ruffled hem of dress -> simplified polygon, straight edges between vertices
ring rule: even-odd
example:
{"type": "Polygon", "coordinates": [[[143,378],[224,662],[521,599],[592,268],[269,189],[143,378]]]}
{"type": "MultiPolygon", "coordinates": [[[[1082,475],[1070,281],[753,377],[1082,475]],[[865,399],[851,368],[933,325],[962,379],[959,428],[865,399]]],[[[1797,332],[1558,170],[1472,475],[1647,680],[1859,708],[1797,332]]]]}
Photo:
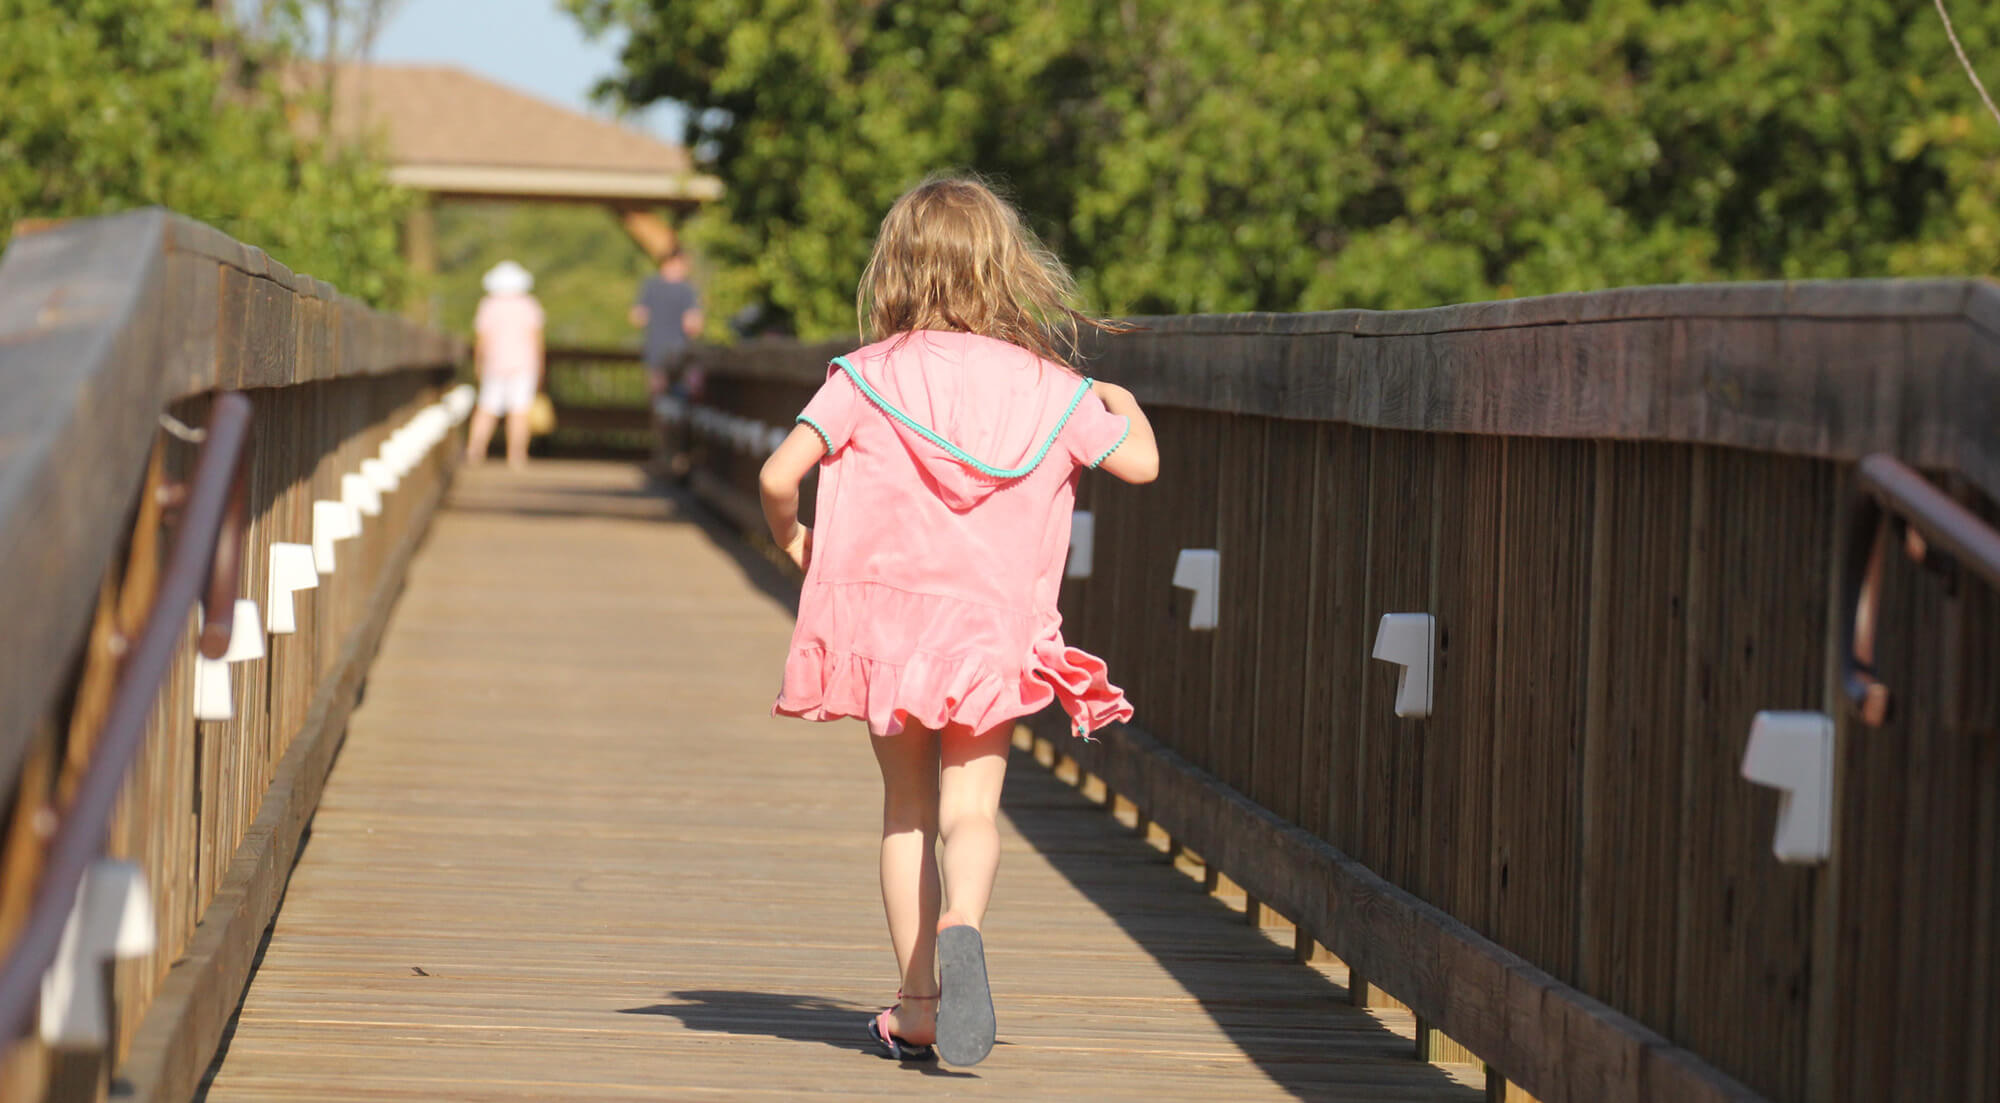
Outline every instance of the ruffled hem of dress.
{"type": "Polygon", "coordinates": [[[1004,722],[1035,713],[1055,701],[1070,716],[1072,732],[1087,740],[1098,727],[1130,719],[1134,711],[1120,689],[1109,682],[1103,661],[1052,636],[1035,644],[1031,665],[1014,676],[997,671],[980,656],[946,657],[918,654],[902,665],[810,646],[794,648],[787,659],[783,688],[772,708],[773,714],[817,721],[850,718],[864,719],[872,735],[898,735],[911,720],[932,731],[956,724],[984,732],[1004,722]]]}

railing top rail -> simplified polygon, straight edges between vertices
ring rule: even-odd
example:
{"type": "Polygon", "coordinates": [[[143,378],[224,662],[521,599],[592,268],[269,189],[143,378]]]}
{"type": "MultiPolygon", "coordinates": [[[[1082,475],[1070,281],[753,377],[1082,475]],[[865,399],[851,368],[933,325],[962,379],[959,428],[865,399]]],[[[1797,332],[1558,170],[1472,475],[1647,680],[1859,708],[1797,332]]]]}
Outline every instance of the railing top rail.
{"type": "MultiPolygon", "coordinates": [[[[1983,279],[1827,281],[1640,287],[1396,312],[1352,311],[1138,318],[1135,332],[1087,342],[1087,371],[1131,386],[1141,399],[1162,405],[1414,431],[1711,444],[1849,460],[1884,451],[1918,467],[1955,470],[2000,501],[2000,287],[1983,279]]],[[[852,348],[851,340],[799,345],[762,339],[705,354],[713,373],[816,383],[829,356],[852,348]]]]}
{"type": "Polygon", "coordinates": [[[463,358],[461,341],[345,298],[324,282],[292,272],[257,249],[172,212],[152,209],[67,223],[16,237],[0,260],[0,545],[0,741],[0,786],[10,784],[30,727],[51,706],[63,668],[88,625],[88,609],[117,544],[163,409],[180,399],[214,390],[279,387],[369,375],[447,367],[463,358]]]}

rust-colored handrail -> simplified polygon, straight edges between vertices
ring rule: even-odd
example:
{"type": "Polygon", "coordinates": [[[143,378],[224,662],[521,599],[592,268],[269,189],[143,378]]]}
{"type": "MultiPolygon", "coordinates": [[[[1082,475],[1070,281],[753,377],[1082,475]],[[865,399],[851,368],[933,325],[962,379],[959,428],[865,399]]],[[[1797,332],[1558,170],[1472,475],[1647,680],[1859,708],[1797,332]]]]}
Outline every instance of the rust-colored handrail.
{"type": "Polygon", "coordinates": [[[1912,558],[1936,567],[1959,564],[2000,590],[2000,532],[1905,464],[1879,452],[1862,458],[1857,469],[1859,495],[1853,511],[1843,585],[1843,643],[1841,679],[1843,691],[1868,726],[1881,726],[1889,715],[1890,694],[1875,672],[1874,638],[1878,622],[1882,565],[1894,528],[1912,558]]]}
{"type": "Polygon", "coordinates": [[[212,601],[218,593],[210,584],[226,561],[233,568],[224,606],[206,608],[210,625],[222,624],[221,649],[228,648],[228,625],[233,622],[234,569],[240,549],[217,555],[226,527],[232,528],[230,540],[240,539],[242,508],[242,461],[248,439],[252,404],[241,394],[224,393],[214,403],[187,502],[157,598],[126,661],[108,709],[95,752],[67,809],[63,809],[26,923],[0,970],[0,1039],[19,1036],[39,998],[43,975],[53,960],[85,869],[100,855],[123,780],[144,738],[156,695],[174,656],[188,612],[205,591],[212,601]],[[233,513],[236,524],[224,525],[233,513]]]}

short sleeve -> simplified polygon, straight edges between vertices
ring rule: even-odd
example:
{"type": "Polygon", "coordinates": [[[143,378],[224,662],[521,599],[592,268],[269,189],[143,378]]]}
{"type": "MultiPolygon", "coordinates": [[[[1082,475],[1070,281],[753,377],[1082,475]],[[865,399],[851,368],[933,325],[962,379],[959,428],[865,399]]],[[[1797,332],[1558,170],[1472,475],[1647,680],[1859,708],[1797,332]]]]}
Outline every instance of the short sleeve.
{"type": "Polygon", "coordinates": [[[545,329],[545,311],[537,299],[529,298],[526,302],[527,309],[525,313],[531,329],[545,329]]]}
{"type": "Polygon", "coordinates": [[[862,400],[855,385],[838,366],[830,369],[828,378],[796,419],[797,423],[808,425],[816,431],[821,438],[828,456],[836,454],[850,439],[862,400]]]}
{"type": "Polygon", "coordinates": [[[492,323],[493,311],[492,298],[481,298],[476,310],[472,325],[473,331],[477,334],[484,335],[492,323]]]}
{"type": "Polygon", "coordinates": [[[1064,428],[1064,436],[1073,459],[1079,465],[1095,468],[1123,443],[1129,430],[1129,420],[1124,416],[1111,413],[1093,388],[1082,396],[1064,428]]]}

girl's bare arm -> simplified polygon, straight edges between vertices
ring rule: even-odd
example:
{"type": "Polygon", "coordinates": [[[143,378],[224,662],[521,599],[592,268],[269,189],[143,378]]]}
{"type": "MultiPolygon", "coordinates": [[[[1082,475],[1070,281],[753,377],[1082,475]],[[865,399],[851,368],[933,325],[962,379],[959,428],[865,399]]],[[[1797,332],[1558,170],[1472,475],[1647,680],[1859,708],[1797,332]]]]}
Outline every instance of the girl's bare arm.
{"type": "Polygon", "coordinates": [[[808,564],[810,555],[810,532],[798,522],[799,486],[803,479],[825,455],[825,446],[818,432],[800,423],[762,465],[759,480],[762,508],[773,539],[803,571],[808,564]]]}
{"type": "Polygon", "coordinates": [[[1157,478],[1159,467],[1159,454],[1154,432],[1144,412],[1128,390],[1115,384],[1099,381],[1092,388],[1111,413],[1124,416],[1129,420],[1129,431],[1124,441],[1099,463],[1098,468],[1130,484],[1146,484],[1157,478]]]}

